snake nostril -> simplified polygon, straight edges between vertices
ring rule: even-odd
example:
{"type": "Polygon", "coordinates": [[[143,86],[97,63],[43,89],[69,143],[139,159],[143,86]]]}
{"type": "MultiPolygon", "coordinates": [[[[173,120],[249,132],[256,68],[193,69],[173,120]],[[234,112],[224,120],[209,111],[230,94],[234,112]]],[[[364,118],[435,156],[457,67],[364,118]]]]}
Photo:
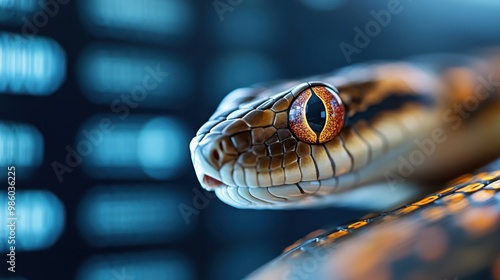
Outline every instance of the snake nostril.
{"type": "Polygon", "coordinates": [[[218,150],[213,150],[212,153],[212,158],[216,161],[218,162],[220,160],[220,156],[218,150]]]}
{"type": "Polygon", "coordinates": [[[208,145],[204,145],[202,149],[203,156],[204,160],[217,170],[219,170],[226,162],[234,157],[236,151],[229,146],[228,145],[228,139],[215,139],[210,143],[208,145]]]}

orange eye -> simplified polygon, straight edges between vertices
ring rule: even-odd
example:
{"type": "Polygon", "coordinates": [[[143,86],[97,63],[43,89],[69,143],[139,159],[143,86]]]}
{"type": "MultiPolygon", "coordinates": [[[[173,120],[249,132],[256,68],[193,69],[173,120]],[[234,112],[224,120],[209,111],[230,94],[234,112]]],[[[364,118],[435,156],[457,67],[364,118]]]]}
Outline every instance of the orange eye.
{"type": "Polygon", "coordinates": [[[321,144],[332,140],[335,136],[339,134],[344,124],[345,118],[345,110],[342,101],[336,92],[331,88],[321,85],[314,85],[305,89],[297,95],[290,108],[289,113],[289,122],[291,130],[299,140],[312,144],[321,144]]]}

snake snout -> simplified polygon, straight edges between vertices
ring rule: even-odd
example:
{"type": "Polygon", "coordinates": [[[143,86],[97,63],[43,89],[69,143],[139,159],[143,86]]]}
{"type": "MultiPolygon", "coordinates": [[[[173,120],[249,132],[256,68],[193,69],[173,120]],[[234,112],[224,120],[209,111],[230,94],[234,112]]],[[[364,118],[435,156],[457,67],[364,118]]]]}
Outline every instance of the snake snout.
{"type": "Polygon", "coordinates": [[[207,161],[214,169],[219,170],[226,163],[230,161],[235,159],[238,154],[235,149],[230,140],[226,136],[218,139],[203,146],[201,151],[204,157],[207,161]]]}
{"type": "Polygon", "coordinates": [[[198,179],[203,187],[207,189],[214,189],[219,186],[231,184],[231,182],[225,182],[223,174],[227,173],[228,168],[232,170],[233,163],[235,162],[238,157],[238,152],[230,136],[222,135],[219,133],[210,133],[206,134],[200,134],[193,138],[190,145],[193,163],[198,179]]]}

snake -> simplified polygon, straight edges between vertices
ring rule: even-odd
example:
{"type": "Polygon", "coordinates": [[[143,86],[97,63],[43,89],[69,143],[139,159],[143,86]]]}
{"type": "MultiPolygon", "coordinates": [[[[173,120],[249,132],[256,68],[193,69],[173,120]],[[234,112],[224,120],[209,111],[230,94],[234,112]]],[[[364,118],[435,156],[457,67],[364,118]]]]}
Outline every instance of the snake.
{"type": "Polygon", "coordinates": [[[347,66],[326,74],[292,80],[287,80],[236,89],[227,95],[207,122],[203,124],[190,143],[192,161],[198,179],[203,188],[214,192],[220,200],[234,207],[248,209],[295,209],[319,207],[351,207],[378,211],[349,224],[316,231],[288,247],[282,255],[251,275],[248,279],[445,279],[486,274],[493,279],[500,279],[500,240],[496,237],[500,232],[500,166],[492,164],[475,174],[470,173],[500,157],[500,100],[497,91],[500,86],[500,59],[495,49],[470,54],[439,54],[416,56],[403,61],[378,61],[347,66]]]}

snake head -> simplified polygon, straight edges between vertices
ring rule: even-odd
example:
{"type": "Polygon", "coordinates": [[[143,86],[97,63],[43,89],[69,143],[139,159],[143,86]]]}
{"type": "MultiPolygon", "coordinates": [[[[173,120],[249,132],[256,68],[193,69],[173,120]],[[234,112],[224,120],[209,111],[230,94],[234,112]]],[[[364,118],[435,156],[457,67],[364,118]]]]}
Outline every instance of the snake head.
{"type": "MultiPolygon", "coordinates": [[[[334,95],[336,91],[333,87],[318,83],[302,83],[288,90],[269,96],[269,92],[276,92],[276,88],[266,90],[259,88],[238,89],[227,96],[211,119],[198,131],[197,135],[191,142],[192,159],[200,182],[205,189],[213,189],[221,186],[244,187],[259,187],[281,185],[298,181],[292,179],[298,177],[287,173],[296,173],[300,154],[310,153],[309,146],[300,140],[317,142],[321,133],[321,124],[323,119],[329,122],[334,116],[326,116],[335,110],[326,111],[324,105],[322,112],[312,112],[321,110],[321,106],[315,103],[312,107],[307,104],[312,96],[311,88],[334,95]],[[308,123],[307,116],[315,122],[308,123]],[[302,132],[302,128],[309,129],[302,132]]],[[[337,95],[334,100],[339,104],[341,109],[335,112],[343,112],[343,106],[337,95]]]]}
{"type": "Polygon", "coordinates": [[[387,152],[390,147],[400,143],[421,120],[422,112],[418,106],[413,108],[402,106],[414,101],[415,92],[399,79],[394,84],[358,81],[348,83],[340,81],[340,91],[326,82],[287,82],[274,86],[236,89],[223,100],[213,116],[199,130],[190,145],[193,163],[199,181],[206,190],[214,190],[220,199],[231,205],[244,208],[273,208],[277,205],[303,205],[310,200],[350,188],[358,183],[359,177],[356,171],[387,152]],[[395,95],[386,88],[398,90],[395,95]],[[387,106],[386,101],[394,105],[387,106]]]}

